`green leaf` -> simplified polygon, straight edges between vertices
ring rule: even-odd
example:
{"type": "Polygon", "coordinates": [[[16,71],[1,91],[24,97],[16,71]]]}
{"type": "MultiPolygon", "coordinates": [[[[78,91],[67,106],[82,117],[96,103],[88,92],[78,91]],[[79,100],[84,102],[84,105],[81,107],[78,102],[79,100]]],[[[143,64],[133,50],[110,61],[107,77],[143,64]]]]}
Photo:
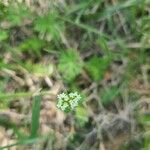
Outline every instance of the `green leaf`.
{"type": "Polygon", "coordinates": [[[22,24],[25,19],[31,19],[31,15],[29,10],[25,5],[21,4],[10,4],[7,9],[7,11],[6,20],[9,21],[12,26],[17,26],[22,24]]]}
{"type": "Polygon", "coordinates": [[[118,96],[120,91],[118,87],[114,86],[111,87],[107,89],[102,91],[101,94],[101,99],[103,104],[105,105],[109,104],[109,103],[114,101],[117,96],[118,96]]]}
{"type": "Polygon", "coordinates": [[[6,40],[8,37],[8,33],[6,31],[0,30],[0,41],[6,40]]]}
{"type": "Polygon", "coordinates": [[[31,136],[32,138],[36,137],[38,132],[39,126],[40,112],[41,100],[41,96],[35,96],[33,102],[32,112],[32,116],[31,131],[31,136]]]}
{"type": "Polygon", "coordinates": [[[77,75],[79,75],[82,69],[83,63],[78,52],[76,50],[70,49],[65,52],[62,52],[60,55],[58,67],[59,71],[61,72],[63,77],[66,80],[64,81],[70,82],[74,80],[77,75]]]}
{"type": "Polygon", "coordinates": [[[44,41],[39,39],[35,37],[31,38],[30,38],[26,40],[22,43],[20,44],[19,48],[24,51],[29,51],[29,53],[32,49],[37,55],[38,56],[40,56],[40,52],[42,48],[43,46],[44,48],[45,42],[44,41]]]}
{"type": "Polygon", "coordinates": [[[45,34],[51,38],[52,39],[59,39],[60,37],[60,32],[64,30],[64,25],[62,21],[63,20],[58,19],[58,13],[54,12],[50,13],[44,16],[38,17],[35,21],[34,30],[40,33],[45,34]]]}
{"type": "Polygon", "coordinates": [[[93,80],[98,81],[102,79],[103,79],[104,74],[107,69],[108,69],[110,62],[110,58],[108,57],[99,58],[98,56],[94,56],[92,57],[87,61],[85,65],[85,69],[86,69],[93,80]]]}

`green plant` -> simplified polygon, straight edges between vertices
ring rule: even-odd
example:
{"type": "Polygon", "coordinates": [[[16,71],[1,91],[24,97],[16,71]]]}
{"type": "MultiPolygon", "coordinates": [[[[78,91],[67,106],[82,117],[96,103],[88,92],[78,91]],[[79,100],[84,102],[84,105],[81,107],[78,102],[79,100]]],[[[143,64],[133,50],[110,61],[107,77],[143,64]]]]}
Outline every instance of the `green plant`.
{"type": "Polygon", "coordinates": [[[27,19],[32,19],[32,16],[29,9],[24,5],[18,3],[14,4],[12,4],[14,3],[10,4],[6,10],[7,12],[5,18],[10,24],[12,27],[17,26],[23,25],[24,21],[27,19]]]}
{"type": "MultiPolygon", "coordinates": [[[[94,135],[90,133],[91,129],[97,130],[101,122],[94,119],[104,114],[101,103],[105,106],[106,114],[109,119],[109,112],[114,112],[113,102],[117,100],[122,107],[122,94],[126,100],[129,96],[128,104],[133,103],[139,99],[141,94],[134,93],[139,88],[147,89],[149,82],[149,71],[142,72],[141,67],[149,65],[149,54],[150,25],[149,8],[150,0],[81,0],[74,0],[70,1],[58,0],[52,1],[32,0],[0,0],[0,94],[0,109],[5,109],[25,115],[20,125],[13,124],[13,133],[12,138],[17,142],[0,147],[0,149],[11,149],[14,145],[20,150],[20,145],[35,149],[55,149],[55,143],[59,135],[59,143],[67,144],[71,147],[66,149],[83,149],[81,145],[87,145],[88,149],[97,148],[99,140],[94,140],[93,146],[88,144],[93,143],[87,139],[94,135]],[[43,133],[38,132],[39,126],[39,121],[40,115],[41,95],[42,97],[42,111],[53,112],[53,109],[45,107],[45,102],[47,105],[47,97],[51,97],[51,104],[56,102],[59,109],[65,112],[73,111],[71,120],[75,120],[71,127],[75,127],[75,130],[67,132],[62,132],[60,137],[57,128],[53,128],[52,134],[45,139],[43,133]],[[71,91],[79,91],[84,95],[75,92],[71,93],[63,93],[58,96],[57,102],[53,98],[59,87],[59,80],[65,89],[71,91]],[[109,80],[116,70],[119,80],[114,87],[112,82],[100,82],[104,77],[109,80]],[[39,95],[33,98],[33,106],[28,106],[30,98],[36,93],[32,89],[38,89],[43,88],[39,95]],[[129,90],[134,90],[130,93],[126,92],[126,86],[120,91],[122,82],[130,83],[129,90]],[[108,69],[112,70],[112,75],[107,77],[106,73],[108,69]],[[33,147],[39,143],[44,146],[39,148],[33,147]],[[31,122],[26,117],[30,116],[30,112],[32,112],[31,122]],[[65,142],[61,142],[61,137],[65,137],[65,142]],[[73,142],[68,140],[73,135],[73,142]],[[67,49],[72,46],[78,49],[67,49]],[[84,105],[82,105],[83,100],[87,100],[84,105]],[[102,100],[99,104],[98,97],[102,100]],[[98,52],[103,55],[95,55],[98,52]],[[123,95],[122,91],[125,91],[125,95],[123,95]],[[25,103],[25,108],[21,106],[25,103]],[[82,53],[82,58],[79,54],[82,53]]],[[[145,132],[149,131],[149,120],[148,116],[142,116],[140,126],[137,126],[137,134],[144,133],[143,141],[141,139],[134,143],[134,147],[128,143],[126,149],[130,149],[135,150],[140,149],[149,150],[149,137],[145,136],[145,132]]],[[[46,126],[51,123],[57,126],[57,120],[59,121],[62,131],[66,131],[66,124],[70,123],[69,117],[61,122],[60,116],[61,112],[56,112],[56,117],[43,119],[50,121],[46,126]]],[[[0,122],[7,132],[11,125],[11,120],[2,115],[0,115],[0,122]]],[[[110,141],[104,142],[104,147],[110,141]]],[[[42,126],[45,125],[42,119],[42,126]]],[[[146,93],[146,98],[150,95],[146,93]]],[[[119,136],[123,134],[120,131],[119,136]]],[[[137,108],[136,112],[140,112],[137,108]]],[[[144,96],[143,91],[140,91],[144,96]]],[[[121,110],[125,108],[120,107],[121,110]]]]}
{"type": "Polygon", "coordinates": [[[76,50],[72,49],[69,49],[65,52],[61,52],[59,59],[59,61],[58,68],[66,82],[70,82],[74,80],[75,79],[77,75],[79,75],[82,69],[83,63],[81,58],[79,54],[76,50]]]}
{"type": "Polygon", "coordinates": [[[102,91],[101,94],[101,99],[103,104],[105,105],[109,104],[114,101],[119,94],[120,92],[119,88],[115,86],[113,86],[109,88],[102,91]]]}
{"type": "Polygon", "coordinates": [[[8,32],[0,29],[0,42],[6,40],[8,37],[8,32]]]}
{"type": "Polygon", "coordinates": [[[94,81],[99,81],[103,79],[104,75],[104,74],[108,68],[110,63],[110,57],[106,56],[105,56],[101,58],[97,56],[94,56],[90,58],[85,64],[85,68],[88,72],[91,77],[94,81]]]}
{"type": "Polygon", "coordinates": [[[57,103],[57,107],[65,112],[68,112],[72,110],[79,105],[80,99],[81,101],[81,96],[76,92],[67,94],[64,93],[60,94],[57,96],[58,100],[57,103]]]}
{"type": "Polygon", "coordinates": [[[35,53],[38,57],[39,56],[41,55],[41,50],[44,46],[45,45],[45,41],[39,39],[35,37],[31,38],[29,38],[22,42],[19,47],[22,51],[27,51],[31,54],[35,53]]]}
{"type": "Polygon", "coordinates": [[[59,16],[57,12],[53,12],[49,13],[43,16],[39,16],[35,21],[34,26],[34,30],[40,33],[40,34],[44,34],[46,36],[51,39],[57,40],[60,39],[60,33],[63,32],[64,28],[64,24],[62,20],[59,19],[59,16]]]}
{"type": "Polygon", "coordinates": [[[31,131],[31,136],[30,134],[31,138],[35,138],[36,137],[38,133],[39,125],[40,112],[41,100],[41,96],[35,96],[34,98],[32,110],[32,116],[31,131]]]}

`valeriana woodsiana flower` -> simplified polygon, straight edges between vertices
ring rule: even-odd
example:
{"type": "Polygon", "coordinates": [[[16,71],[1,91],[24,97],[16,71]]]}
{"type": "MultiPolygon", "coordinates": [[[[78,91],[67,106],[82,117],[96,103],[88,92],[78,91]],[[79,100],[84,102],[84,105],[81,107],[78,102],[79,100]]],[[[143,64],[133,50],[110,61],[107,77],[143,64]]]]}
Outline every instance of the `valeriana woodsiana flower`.
{"type": "Polygon", "coordinates": [[[72,110],[79,105],[79,103],[81,99],[80,93],[79,95],[77,92],[72,93],[74,92],[67,94],[66,93],[62,93],[57,96],[58,101],[57,102],[57,107],[62,110],[66,112],[68,112],[72,110]]]}

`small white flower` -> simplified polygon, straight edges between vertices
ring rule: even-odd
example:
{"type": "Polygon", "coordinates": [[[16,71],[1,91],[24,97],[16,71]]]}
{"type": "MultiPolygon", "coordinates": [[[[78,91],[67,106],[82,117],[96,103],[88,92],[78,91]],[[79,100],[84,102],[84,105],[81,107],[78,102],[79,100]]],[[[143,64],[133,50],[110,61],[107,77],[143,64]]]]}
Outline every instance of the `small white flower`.
{"type": "Polygon", "coordinates": [[[58,109],[59,107],[60,109],[63,104],[63,100],[62,99],[58,99],[57,105],[58,109]]]}
{"type": "Polygon", "coordinates": [[[78,103],[80,99],[76,98],[73,100],[75,103],[78,103]]]}
{"type": "Polygon", "coordinates": [[[62,110],[65,111],[67,107],[69,109],[74,109],[75,107],[79,105],[79,101],[81,100],[81,96],[76,92],[72,93],[74,92],[67,94],[63,93],[58,95],[57,98],[58,98],[57,107],[62,110]]]}
{"type": "Polygon", "coordinates": [[[61,109],[64,111],[68,106],[69,105],[65,102],[62,106],[61,109]]]}
{"type": "Polygon", "coordinates": [[[73,109],[79,104],[76,102],[72,101],[70,104],[72,109],[73,109]]]}
{"type": "Polygon", "coordinates": [[[66,94],[64,93],[60,94],[56,97],[59,99],[62,99],[66,97],[66,94]]]}
{"type": "Polygon", "coordinates": [[[58,100],[63,100],[68,101],[69,99],[68,95],[65,94],[65,93],[61,93],[63,94],[60,94],[57,96],[58,100]]]}
{"type": "Polygon", "coordinates": [[[81,97],[78,93],[77,98],[79,101],[81,98],[81,97]]]}
{"type": "Polygon", "coordinates": [[[78,93],[76,92],[75,91],[74,96],[78,96],[78,93]]]}
{"type": "Polygon", "coordinates": [[[69,105],[65,102],[63,105],[64,108],[66,109],[69,105]]]}
{"type": "Polygon", "coordinates": [[[69,95],[72,99],[74,97],[74,93],[70,93],[69,95]]]}
{"type": "Polygon", "coordinates": [[[65,101],[68,101],[69,99],[68,95],[67,94],[64,98],[65,101]]]}
{"type": "Polygon", "coordinates": [[[58,103],[57,106],[59,108],[61,108],[61,103],[58,103]]]}

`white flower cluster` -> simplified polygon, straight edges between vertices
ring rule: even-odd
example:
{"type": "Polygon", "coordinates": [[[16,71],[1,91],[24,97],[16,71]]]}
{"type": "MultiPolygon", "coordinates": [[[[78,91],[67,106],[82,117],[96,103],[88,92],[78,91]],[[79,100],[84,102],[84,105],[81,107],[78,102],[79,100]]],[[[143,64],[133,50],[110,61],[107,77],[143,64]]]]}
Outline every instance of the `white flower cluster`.
{"type": "Polygon", "coordinates": [[[68,109],[68,110],[72,110],[73,109],[77,106],[78,106],[80,99],[81,101],[81,96],[76,92],[67,94],[64,93],[60,94],[57,96],[58,100],[57,105],[58,108],[64,111],[68,109]]]}

